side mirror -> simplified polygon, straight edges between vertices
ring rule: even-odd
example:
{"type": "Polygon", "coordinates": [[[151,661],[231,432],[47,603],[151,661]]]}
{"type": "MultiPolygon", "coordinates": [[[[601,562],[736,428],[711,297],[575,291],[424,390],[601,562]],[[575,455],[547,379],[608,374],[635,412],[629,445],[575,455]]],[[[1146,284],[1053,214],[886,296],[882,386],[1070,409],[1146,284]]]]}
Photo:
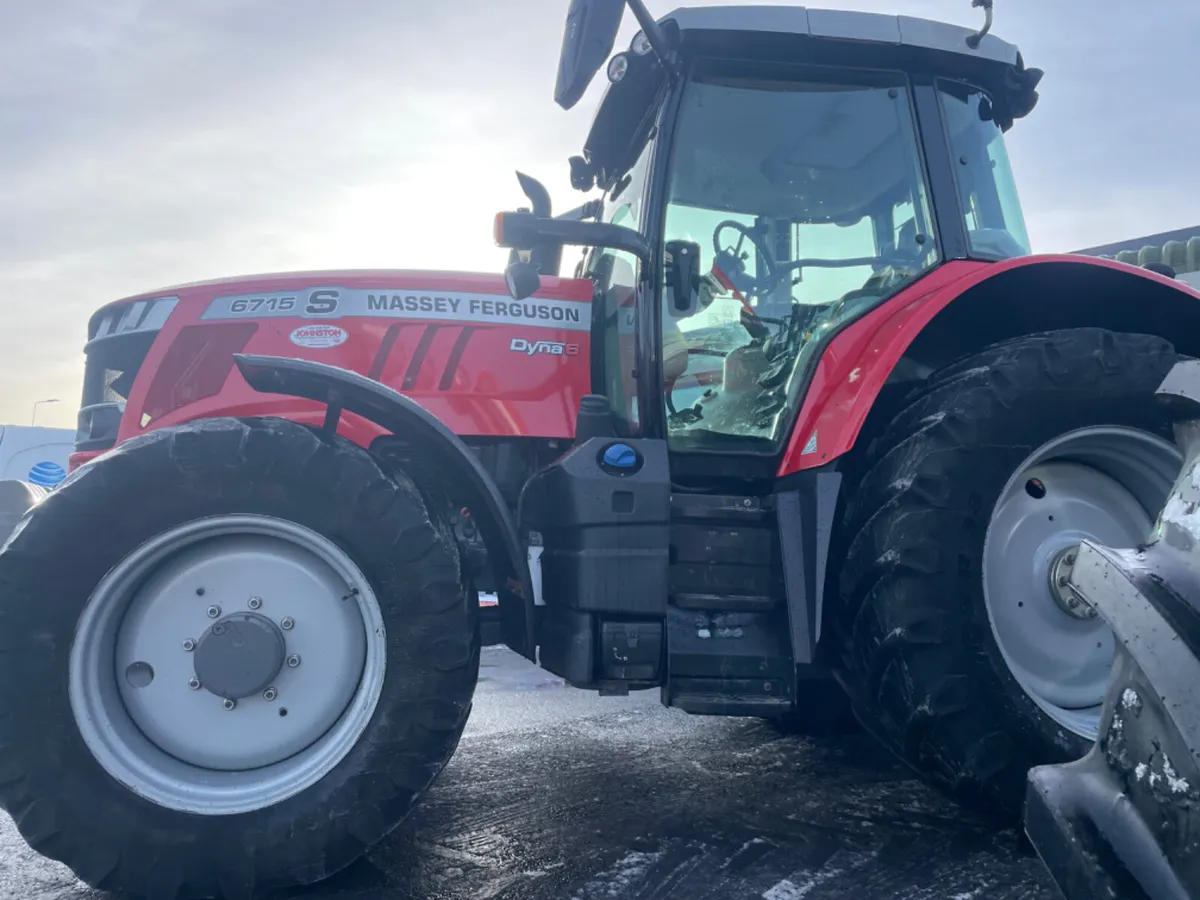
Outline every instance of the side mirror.
{"type": "Polygon", "coordinates": [[[556,103],[565,109],[571,109],[581,98],[598,70],[607,60],[612,50],[624,10],[625,0],[572,0],[567,14],[554,97],[556,103]]]}
{"type": "Polygon", "coordinates": [[[671,309],[677,315],[685,315],[698,309],[700,298],[700,246],[694,242],[673,239],[665,244],[666,287],[671,291],[671,309]]]}

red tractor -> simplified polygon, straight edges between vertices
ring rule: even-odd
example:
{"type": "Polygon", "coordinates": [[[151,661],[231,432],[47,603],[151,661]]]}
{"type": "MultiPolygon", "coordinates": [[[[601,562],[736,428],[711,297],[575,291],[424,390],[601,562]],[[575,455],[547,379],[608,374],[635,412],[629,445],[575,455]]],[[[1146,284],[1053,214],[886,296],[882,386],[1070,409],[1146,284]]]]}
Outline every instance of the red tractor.
{"type": "Polygon", "coordinates": [[[1182,464],[1166,418],[1150,399],[1180,355],[1200,355],[1200,293],[1156,273],[1100,258],[1031,255],[1002,135],[1035,106],[1040,73],[994,35],[911,18],[779,7],[685,8],[656,21],[639,0],[573,0],[568,17],[555,99],[570,108],[603,65],[611,82],[570,180],[603,196],[555,219],[544,188],[522,177],[532,208],[497,218],[497,238],[513,251],[506,277],[401,271],[297,273],[191,284],[109,304],[91,319],[74,473],[17,524],[0,557],[0,799],[30,844],[96,886],[159,899],[247,895],[324,878],[359,857],[398,824],[452,756],[471,708],[479,661],[477,592],[496,593],[503,643],[575,686],[611,694],[658,687],[663,703],[697,714],[766,717],[805,729],[839,724],[847,711],[925,778],[968,803],[1017,817],[1029,767],[1083,757],[1095,739],[1115,648],[1111,630],[1068,585],[1080,541],[1131,547],[1146,539],[1182,464]],[[629,49],[609,58],[626,2],[641,26],[629,49]],[[558,277],[565,244],[588,248],[574,279],[558,277]]]}

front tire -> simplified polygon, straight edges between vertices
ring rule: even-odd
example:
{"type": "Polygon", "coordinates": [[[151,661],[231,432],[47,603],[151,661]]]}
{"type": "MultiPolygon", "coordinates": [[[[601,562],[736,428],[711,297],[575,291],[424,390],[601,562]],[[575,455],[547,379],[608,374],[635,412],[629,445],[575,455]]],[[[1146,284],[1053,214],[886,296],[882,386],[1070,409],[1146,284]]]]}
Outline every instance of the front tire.
{"type": "Polygon", "coordinates": [[[91,886],[151,898],[247,897],[324,879],[357,859],[395,827],[452,756],[468,716],[480,662],[473,595],[467,591],[453,534],[405,477],[385,473],[368,453],[342,439],[285,421],[215,419],[152,432],[81,468],[23,520],[0,556],[0,801],[33,849],[65,864],[91,886]]]}
{"type": "Polygon", "coordinates": [[[1145,540],[1180,468],[1180,458],[1152,396],[1177,359],[1172,346],[1161,338],[1088,329],[1072,329],[1017,338],[989,348],[936,373],[908,402],[869,449],[865,475],[847,504],[843,526],[849,545],[841,567],[835,625],[843,650],[836,667],[863,724],[918,772],[962,801],[1013,821],[1019,816],[1026,773],[1033,766],[1080,758],[1093,744],[1114,647],[1108,627],[1054,587],[1074,545],[1086,538],[1117,546],[1134,546],[1145,540]]]}

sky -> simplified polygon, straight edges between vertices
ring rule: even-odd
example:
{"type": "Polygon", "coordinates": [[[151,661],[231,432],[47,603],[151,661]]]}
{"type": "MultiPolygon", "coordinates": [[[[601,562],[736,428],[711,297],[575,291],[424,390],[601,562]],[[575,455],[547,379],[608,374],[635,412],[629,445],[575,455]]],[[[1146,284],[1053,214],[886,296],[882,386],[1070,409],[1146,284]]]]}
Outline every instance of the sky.
{"type": "MultiPolygon", "coordinates": [[[[124,296],[199,279],[285,270],[378,267],[502,271],[505,254],[491,244],[492,215],[523,203],[513,172],[519,168],[544,181],[561,211],[587,199],[569,187],[566,158],[580,149],[603,86],[602,74],[575,110],[563,112],[552,99],[566,0],[58,0],[28,3],[0,1],[0,296],[0,423],[29,424],[35,400],[58,399],[37,409],[37,424],[73,428],[80,393],[87,319],[96,306],[124,296]]],[[[1027,64],[1046,70],[1039,107],[1009,134],[1009,146],[1035,251],[1069,250],[1200,223],[1192,188],[1200,122],[1192,103],[1200,6],[1191,0],[996,0],[996,34],[1021,46],[1027,64]]],[[[824,0],[823,7],[909,14],[977,27],[983,17],[964,0],[824,0]]],[[[617,48],[626,47],[637,26],[627,14],[617,48]]],[[[648,0],[652,13],[665,14],[674,5],[648,0]]]]}

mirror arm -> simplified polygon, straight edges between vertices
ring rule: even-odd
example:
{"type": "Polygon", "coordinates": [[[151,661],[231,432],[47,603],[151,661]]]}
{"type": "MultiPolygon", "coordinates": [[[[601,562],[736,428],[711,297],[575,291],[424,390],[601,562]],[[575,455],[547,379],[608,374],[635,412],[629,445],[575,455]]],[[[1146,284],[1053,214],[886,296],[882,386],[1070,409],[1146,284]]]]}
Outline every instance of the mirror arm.
{"type": "Polygon", "coordinates": [[[672,74],[676,74],[669,55],[666,37],[657,22],[641,0],[626,0],[627,5],[633,14],[640,28],[645,35],[659,61],[672,74]]]}
{"type": "Polygon", "coordinates": [[[579,222],[556,220],[548,220],[544,229],[539,228],[545,239],[557,243],[585,246],[598,246],[628,252],[636,256],[643,262],[648,262],[650,255],[650,245],[640,233],[624,227],[607,223],[579,222]]]}
{"type": "Polygon", "coordinates": [[[631,253],[644,263],[650,259],[650,245],[641,234],[625,227],[608,223],[539,218],[528,212],[503,213],[497,218],[496,241],[498,246],[518,250],[532,250],[536,245],[545,243],[608,248],[631,253]]]}
{"type": "Polygon", "coordinates": [[[985,13],[985,22],[983,28],[978,32],[968,37],[966,42],[969,48],[973,50],[978,49],[983,39],[990,31],[993,25],[994,5],[994,0],[972,0],[972,8],[983,8],[985,13]]]}

